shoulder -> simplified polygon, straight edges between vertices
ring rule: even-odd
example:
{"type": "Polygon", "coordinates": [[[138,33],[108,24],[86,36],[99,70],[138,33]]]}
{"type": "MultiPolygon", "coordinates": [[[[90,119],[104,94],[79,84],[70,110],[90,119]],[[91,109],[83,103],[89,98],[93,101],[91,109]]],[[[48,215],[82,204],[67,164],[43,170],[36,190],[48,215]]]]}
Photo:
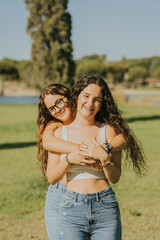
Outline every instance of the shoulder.
{"type": "Polygon", "coordinates": [[[46,128],[51,128],[55,129],[63,126],[64,125],[60,122],[50,121],[46,126],[46,128]]]}
{"type": "Polygon", "coordinates": [[[105,129],[106,133],[106,137],[107,141],[109,141],[115,137],[117,136],[117,135],[113,127],[114,126],[112,126],[108,124],[106,126],[106,131],[105,129]]]}

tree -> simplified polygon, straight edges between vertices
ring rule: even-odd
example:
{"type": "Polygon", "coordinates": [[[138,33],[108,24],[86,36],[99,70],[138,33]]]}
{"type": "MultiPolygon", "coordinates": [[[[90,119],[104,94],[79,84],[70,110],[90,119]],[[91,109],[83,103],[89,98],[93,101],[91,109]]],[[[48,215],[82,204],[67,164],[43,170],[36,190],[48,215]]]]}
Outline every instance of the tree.
{"type": "Polygon", "coordinates": [[[158,68],[159,70],[160,66],[160,57],[152,57],[151,61],[152,59],[151,64],[149,69],[150,73],[150,76],[153,77],[158,77],[156,76],[157,74],[156,73],[158,68]]]}
{"type": "Polygon", "coordinates": [[[143,78],[143,82],[145,85],[145,80],[148,75],[148,73],[147,69],[141,66],[136,66],[129,69],[129,82],[134,83],[134,84],[136,88],[137,82],[137,80],[141,78],[142,80],[143,78]]]}
{"type": "Polygon", "coordinates": [[[67,10],[68,0],[25,0],[26,6],[30,12],[30,16],[28,18],[27,32],[29,33],[32,39],[32,50],[31,57],[33,64],[33,77],[35,82],[38,87],[42,87],[47,84],[51,82],[58,82],[70,86],[74,83],[73,80],[75,69],[75,65],[72,56],[72,43],[70,38],[71,36],[71,17],[67,10]]]}
{"type": "Polygon", "coordinates": [[[16,67],[9,64],[7,64],[5,60],[3,62],[3,59],[0,63],[0,74],[1,86],[0,95],[3,95],[4,94],[5,82],[7,80],[17,80],[19,79],[19,75],[16,67]]]}
{"type": "Polygon", "coordinates": [[[152,77],[160,79],[160,67],[157,68],[152,71],[152,77]]]}
{"type": "Polygon", "coordinates": [[[93,54],[95,55],[85,56],[80,60],[77,60],[76,74],[76,78],[78,78],[88,74],[100,74],[105,78],[107,73],[107,69],[105,59],[106,61],[106,55],[99,55],[93,54]]]}
{"type": "Polygon", "coordinates": [[[110,75],[114,84],[121,83],[123,82],[125,73],[126,73],[128,69],[127,65],[123,64],[124,63],[114,62],[110,62],[107,64],[108,70],[108,76],[110,75]]]}

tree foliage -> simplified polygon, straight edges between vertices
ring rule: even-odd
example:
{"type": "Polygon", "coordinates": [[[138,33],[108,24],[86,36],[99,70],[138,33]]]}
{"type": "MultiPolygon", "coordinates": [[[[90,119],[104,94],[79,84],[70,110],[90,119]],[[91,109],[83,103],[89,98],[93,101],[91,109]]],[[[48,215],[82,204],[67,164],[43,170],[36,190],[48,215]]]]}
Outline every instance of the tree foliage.
{"type": "Polygon", "coordinates": [[[125,73],[129,70],[128,69],[127,65],[122,63],[116,62],[110,62],[107,64],[108,70],[108,75],[110,75],[112,79],[112,81],[114,84],[121,83],[123,82],[125,73]]]}
{"type": "Polygon", "coordinates": [[[41,87],[51,82],[58,82],[69,86],[73,84],[73,80],[75,68],[74,62],[72,58],[72,54],[71,29],[71,17],[67,10],[68,0],[25,0],[26,6],[30,13],[28,20],[27,31],[30,35],[32,39],[32,51],[31,58],[34,64],[34,79],[37,85],[41,87]]]}
{"type": "Polygon", "coordinates": [[[15,65],[15,62],[12,61],[14,60],[10,61],[8,59],[4,59],[4,60],[0,62],[0,78],[3,80],[19,80],[19,74],[17,69],[15,65]]]}
{"type": "Polygon", "coordinates": [[[90,74],[100,74],[104,77],[106,77],[107,72],[106,61],[105,63],[106,57],[106,55],[97,55],[93,54],[95,55],[85,56],[80,60],[77,60],[76,74],[76,78],[79,78],[85,75],[90,74]]]}
{"type": "Polygon", "coordinates": [[[136,66],[129,69],[129,80],[132,81],[139,79],[137,78],[141,78],[145,79],[148,75],[148,72],[146,68],[141,66],[136,66]]]}

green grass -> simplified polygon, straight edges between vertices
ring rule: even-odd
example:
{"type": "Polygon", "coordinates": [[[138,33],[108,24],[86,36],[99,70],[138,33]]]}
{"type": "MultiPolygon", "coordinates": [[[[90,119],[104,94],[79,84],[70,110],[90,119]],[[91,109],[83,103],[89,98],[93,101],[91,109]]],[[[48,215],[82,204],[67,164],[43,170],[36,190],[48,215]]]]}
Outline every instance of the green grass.
{"type": "MultiPolygon", "coordinates": [[[[14,240],[26,240],[30,239],[45,240],[47,239],[44,220],[44,205],[46,190],[43,185],[41,178],[41,173],[37,164],[36,153],[36,129],[37,105],[0,105],[0,177],[0,187],[1,191],[0,198],[0,239],[5,240],[9,239],[14,240]]],[[[148,172],[146,176],[142,178],[135,175],[132,169],[124,168],[120,182],[114,186],[119,202],[121,212],[123,227],[123,240],[154,240],[159,239],[159,228],[160,216],[159,212],[160,184],[160,150],[159,146],[160,132],[160,107],[148,107],[123,105],[119,107],[123,112],[135,134],[142,143],[145,151],[148,165],[148,172]]]]}

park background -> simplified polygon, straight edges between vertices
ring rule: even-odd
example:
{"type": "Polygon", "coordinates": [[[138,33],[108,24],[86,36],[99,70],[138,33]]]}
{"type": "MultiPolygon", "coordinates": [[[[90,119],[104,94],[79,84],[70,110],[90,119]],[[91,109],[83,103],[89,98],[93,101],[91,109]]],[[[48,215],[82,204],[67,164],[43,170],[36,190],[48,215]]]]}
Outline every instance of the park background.
{"type": "MultiPolygon", "coordinates": [[[[73,60],[76,66],[73,81],[88,73],[100,73],[108,83],[113,94],[129,124],[142,144],[145,152],[148,165],[148,171],[145,177],[137,177],[131,168],[123,168],[123,172],[119,183],[114,186],[119,202],[121,211],[123,228],[123,240],[159,240],[159,226],[160,218],[159,214],[160,158],[160,149],[159,145],[160,135],[160,52],[159,44],[160,40],[159,24],[160,20],[159,10],[160,6],[159,1],[132,1],[122,0],[118,1],[90,0],[83,1],[69,0],[67,11],[72,15],[72,33],[71,38],[73,50],[73,60]]],[[[44,220],[44,204],[47,187],[43,185],[41,173],[37,163],[36,148],[36,130],[37,104],[0,104],[0,187],[1,191],[0,200],[0,239],[5,240],[32,239],[43,240],[47,239],[44,220]]],[[[0,81],[1,100],[7,97],[38,96],[43,85],[49,84],[49,80],[37,84],[33,75],[33,63],[31,59],[31,48],[32,42],[26,31],[29,14],[23,1],[17,0],[13,1],[7,0],[0,3],[0,81]]]]}

